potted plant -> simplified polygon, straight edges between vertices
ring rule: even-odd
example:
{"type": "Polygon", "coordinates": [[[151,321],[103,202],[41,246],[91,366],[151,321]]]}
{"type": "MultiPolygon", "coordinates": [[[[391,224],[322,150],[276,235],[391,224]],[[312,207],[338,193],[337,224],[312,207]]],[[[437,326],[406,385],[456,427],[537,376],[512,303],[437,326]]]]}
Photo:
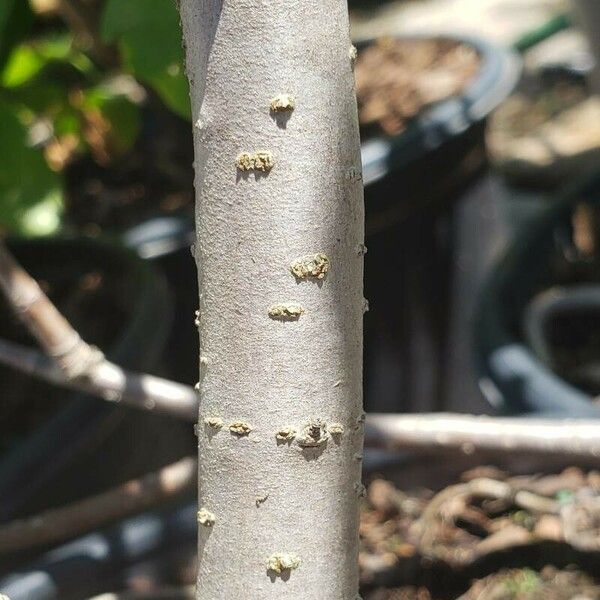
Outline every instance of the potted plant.
{"type": "MultiPolygon", "coordinates": [[[[7,430],[0,460],[0,492],[3,498],[1,513],[2,521],[38,510],[43,506],[57,505],[109,487],[167,462],[194,444],[189,426],[164,420],[152,415],[131,417],[132,412],[117,403],[103,404],[81,394],[67,393],[3,368],[2,384],[3,388],[2,424],[7,430]],[[172,451],[152,437],[153,430],[157,437],[162,428],[165,440],[171,436],[172,451]],[[120,458],[125,454],[130,457],[125,464],[120,458]]],[[[153,369],[157,363],[169,330],[170,298],[163,279],[133,253],[114,243],[88,238],[16,240],[9,245],[17,258],[37,277],[60,308],[90,342],[96,344],[112,358],[132,369],[153,369]]],[[[17,326],[7,306],[3,304],[2,338],[23,343],[31,342],[22,327],[17,326]]]]}

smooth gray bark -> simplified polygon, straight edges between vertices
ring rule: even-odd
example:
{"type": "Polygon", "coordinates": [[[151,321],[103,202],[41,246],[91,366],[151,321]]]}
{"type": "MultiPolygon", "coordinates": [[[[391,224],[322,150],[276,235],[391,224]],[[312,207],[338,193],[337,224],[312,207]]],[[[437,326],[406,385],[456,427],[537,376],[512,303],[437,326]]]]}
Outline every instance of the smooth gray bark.
{"type": "Polygon", "coordinates": [[[344,0],[295,1],[259,0],[180,0],[192,100],[195,146],[197,243],[195,247],[200,283],[199,325],[201,354],[199,445],[199,549],[198,600],[245,598],[355,600],[358,592],[357,539],[363,433],[362,393],[363,241],[364,216],[358,130],[347,8],[344,0]]]}

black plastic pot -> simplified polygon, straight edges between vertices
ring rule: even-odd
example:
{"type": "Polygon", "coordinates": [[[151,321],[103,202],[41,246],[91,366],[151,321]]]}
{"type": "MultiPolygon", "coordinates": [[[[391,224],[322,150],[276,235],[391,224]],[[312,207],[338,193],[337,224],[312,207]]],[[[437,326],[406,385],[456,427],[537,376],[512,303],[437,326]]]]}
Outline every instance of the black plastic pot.
{"type": "Polygon", "coordinates": [[[453,250],[454,206],[486,168],[484,133],[486,117],[512,90],[520,74],[520,59],[515,53],[477,38],[455,38],[475,47],[481,57],[480,70],[461,96],[448,99],[426,110],[399,136],[365,140],[362,147],[363,175],[365,186],[366,226],[368,252],[365,258],[365,294],[370,303],[370,311],[365,318],[365,395],[367,409],[375,411],[433,411],[443,409],[443,355],[446,346],[452,283],[451,279],[453,250]]]}
{"type": "Polygon", "coordinates": [[[174,315],[167,342],[168,352],[161,357],[161,366],[166,376],[179,382],[194,385],[198,379],[198,355],[199,339],[197,329],[194,325],[194,314],[198,304],[197,271],[195,261],[190,250],[195,239],[194,221],[189,217],[175,216],[153,218],[126,231],[122,237],[122,241],[164,276],[172,293],[174,315]]]}
{"type": "Polygon", "coordinates": [[[196,520],[197,506],[194,501],[174,508],[150,511],[123,521],[109,528],[89,534],[48,552],[29,566],[5,576],[0,581],[0,591],[12,600],[82,600],[119,584],[124,571],[136,563],[161,553],[180,548],[195,542],[197,534],[197,524],[196,520]]]}
{"type": "Polygon", "coordinates": [[[571,286],[598,282],[599,276],[597,265],[580,256],[573,240],[572,214],[575,206],[584,202],[594,205],[600,204],[600,176],[595,176],[572,187],[540,216],[524,225],[504,257],[490,274],[487,284],[479,300],[479,308],[475,332],[475,343],[481,389],[494,409],[507,414],[541,414],[550,416],[579,418],[600,417],[600,408],[592,403],[592,397],[555,374],[526,342],[528,325],[523,323],[525,313],[531,318],[530,301],[546,289],[556,286],[571,286]]]}
{"type": "MultiPolygon", "coordinates": [[[[595,169],[600,153],[588,140],[568,144],[570,148],[566,151],[555,142],[560,132],[555,130],[550,134],[544,128],[560,119],[563,112],[585,109],[586,102],[591,94],[589,82],[593,65],[592,58],[586,53],[573,57],[571,63],[548,65],[524,76],[517,89],[518,102],[522,101],[523,96],[533,102],[542,102],[543,110],[549,112],[546,122],[541,126],[534,121],[535,130],[525,122],[525,132],[521,131],[521,124],[514,126],[514,104],[508,104],[505,110],[500,109],[491,121],[488,131],[490,161],[496,172],[500,174],[509,186],[520,192],[553,193],[595,169]],[[537,148],[544,151],[545,156],[540,157],[538,152],[523,153],[522,146],[530,147],[532,138],[537,144],[537,148]],[[571,98],[566,95],[565,90],[571,90],[571,98]],[[562,89],[561,96],[554,96],[562,89]]],[[[581,124],[572,125],[572,118],[561,126],[567,134],[569,126],[575,127],[577,135],[582,135],[581,124]]]]}
{"type": "MultiPolygon", "coordinates": [[[[68,393],[3,369],[0,376],[3,398],[18,389],[18,400],[32,412],[44,410],[47,402],[55,407],[24,439],[13,441],[0,458],[0,519],[6,520],[94,493],[174,460],[194,447],[192,433],[185,448],[181,428],[190,429],[186,425],[100,401],[81,394],[68,393]]],[[[100,344],[110,358],[131,369],[152,370],[162,350],[169,328],[171,305],[164,279],[130,251],[119,246],[91,239],[44,239],[32,241],[14,241],[10,245],[17,258],[35,278],[50,285],[50,295],[88,342],[100,344]],[[98,291],[86,289],[100,282],[107,285],[98,291]]],[[[1,334],[25,343],[29,341],[22,328],[14,328],[14,316],[6,312],[1,334]]]]}
{"type": "MultiPolygon", "coordinates": [[[[485,164],[483,125],[486,118],[511,92],[520,76],[521,62],[517,54],[510,50],[490,43],[480,38],[443,36],[443,38],[470,45],[476,50],[480,58],[480,67],[478,73],[460,96],[451,97],[426,109],[410,123],[406,130],[396,136],[380,136],[363,141],[361,149],[367,220],[367,236],[388,229],[428,204],[446,200],[477,174],[485,164]]],[[[366,41],[359,44],[359,50],[373,42],[366,41]]]]}

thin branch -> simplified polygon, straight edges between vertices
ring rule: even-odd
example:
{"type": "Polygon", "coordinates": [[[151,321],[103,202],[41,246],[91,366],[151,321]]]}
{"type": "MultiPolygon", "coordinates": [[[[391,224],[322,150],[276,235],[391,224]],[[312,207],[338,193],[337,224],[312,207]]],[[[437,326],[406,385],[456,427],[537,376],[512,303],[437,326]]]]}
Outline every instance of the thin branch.
{"type": "Polygon", "coordinates": [[[100,11],[101,7],[84,3],[79,0],[59,0],[58,8],[64,20],[76,36],[83,49],[89,51],[90,55],[101,65],[109,67],[115,64],[117,55],[114,49],[103,43],[99,31],[100,11]]]}
{"type": "Polygon", "coordinates": [[[193,388],[147,374],[131,373],[108,361],[95,365],[88,375],[73,379],[66,378],[63,373],[50,359],[40,352],[6,340],[0,340],[0,363],[53,384],[93,395],[107,401],[123,404],[135,408],[172,416],[191,421],[197,420],[198,408],[198,395],[193,388]]]}
{"type": "Polygon", "coordinates": [[[51,361],[37,352],[6,341],[0,341],[0,361],[22,371],[74,389],[85,391],[109,401],[119,401],[140,408],[162,412],[190,420],[197,419],[198,403],[197,393],[190,387],[149,375],[128,372],[106,359],[100,350],[87,344],[60,313],[37,284],[16,261],[2,243],[0,243],[0,286],[14,310],[51,359],[51,361]]]}
{"type": "MultiPolygon", "coordinates": [[[[529,452],[543,454],[559,455],[576,458],[598,458],[600,454],[600,421],[494,417],[445,414],[406,415],[386,414],[367,414],[365,446],[373,448],[382,448],[390,450],[407,450],[438,453],[453,449],[469,454],[485,451],[507,453],[529,452]]],[[[122,369],[110,363],[110,368],[99,372],[106,377],[95,377],[93,381],[84,379],[67,380],[51,361],[40,352],[0,339],[0,363],[61,386],[89,393],[105,400],[118,401],[136,408],[161,412],[193,421],[197,420],[198,404],[197,394],[191,388],[147,375],[126,374],[122,369]]]]}
{"type": "Polygon", "coordinates": [[[88,372],[91,367],[103,360],[99,350],[85,343],[44,293],[38,284],[17,262],[4,245],[0,243],[0,287],[17,315],[51,358],[55,361],[67,378],[72,379],[79,377],[88,372]]]}
{"type": "Polygon", "coordinates": [[[444,414],[405,415],[369,414],[366,423],[366,445],[372,447],[440,452],[450,449],[460,450],[467,454],[484,451],[508,453],[526,452],[558,455],[576,458],[598,458],[600,454],[600,420],[582,420],[496,417],[444,414]]]}
{"type": "Polygon", "coordinates": [[[62,507],[45,511],[32,517],[14,521],[0,527],[0,555],[56,543],[105,525],[110,522],[141,511],[195,489],[197,474],[197,459],[187,457],[160,470],[112,489],[108,491],[62,507]]]}
{"type": "MultiPolygon", "coordinates": [[[[4,341],[0,341],[0,362],[55,383],[90,393],[106,400],[119,401],[140,408],[160,411],[194,421],[198,413],[198,396],[192,388],[148,375],[129,373],[106,359],[99,350],[85,343],[54,306],[35,281],[22,269],[0,242],[0,285],[16,312],[58,367],[38,352],[4,341]]],[[[596,458],[600,456],[600,421],[538,419],[534,418],[506,418],[443,414],[394,415],[372,414],[367,417],[366,446],[438,452],[454,448],[469,453],[481,451],[509,452],[532,452],[582,458],[596,458]]]]}
{"type": "Polygon", "coordinates": [[[98,595],[88,600],[193,600],[195,589],[194,585],[180,588],[167,588],[162,590],[145,592],[143,591],[133,591],[118,593],[109,593],[98,595]]]}

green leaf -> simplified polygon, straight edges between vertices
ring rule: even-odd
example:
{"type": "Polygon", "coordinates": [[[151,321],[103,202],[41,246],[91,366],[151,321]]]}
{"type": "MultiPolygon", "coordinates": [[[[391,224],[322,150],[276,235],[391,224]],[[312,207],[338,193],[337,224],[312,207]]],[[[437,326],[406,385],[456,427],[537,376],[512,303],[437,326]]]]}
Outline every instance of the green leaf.
{"type": "Polygon", "coordinates": [[[564,489],[557,492],[555,497],[557,501],[561,504],[568,504],[572,503],[574,498],[574,493],[568,489],[564,489]]]}
{"type": "Polygon", "coordinates": [[[15,88],[29,83],[34,79],[47,67],[58,64],[66,64],[85,75],[90,73],[94,67],[90,60],[85,55],[73,48],[73,41],[71,35],[61,35],[38,39],[31,43],[25,43],[14,48],[7,60],[6,64],[1,76],[1,84],[8,88],[15,88]]]}
{"type": "Polygon", "coordinates": [[[40,235],[52,233],[59,225],[62,206],[62,193],[61,178],[49,168],[41,151],[28,145],[27,129],[18,119],[15,109],[10,104],[0,103],[0,121],[2,125],[2,134],[0,138],[0,205],[0,226],[17,233],[28,235],[40,235]]]}
{"type": "Polygon", "coordinates": [[[136,77],[153,88],[169,108],[184,118],[189,119],[191,114],[187,81],[183,67],[183,54],[179,16],[173,0],[108,0],[101,23],[101,35],[106,43],[118,42],[121,53],[126,66],[136,77]]]}
{"type": "Polygon", "coordinates": [[[97,110],[105,122],[109,125],[110,129],[107,133],[109,146],[112,155],[119,156],[130,150],[137,138],[141,128],[141,117],[139,107],[123,94],[116,94],[107,86],[101,85],[86,91],[82,107],[85,112],[97,110]]]}
{"type": "Polygon", "coordinates": [[[36,76],[41,70],[46,63],[43,57],[38,54],[31,46],[24,45],[16,48],[9,57],[2,75],[2,85],[10,88],[19,86],[27,82],[36,76]]]}
{"type": "Polygon", "coordinates": [[[29,3],[25,0],[0,0],[0,68],[2,67],[12,47],[23,39],[30,29],[34,19],[29,3]]]}

